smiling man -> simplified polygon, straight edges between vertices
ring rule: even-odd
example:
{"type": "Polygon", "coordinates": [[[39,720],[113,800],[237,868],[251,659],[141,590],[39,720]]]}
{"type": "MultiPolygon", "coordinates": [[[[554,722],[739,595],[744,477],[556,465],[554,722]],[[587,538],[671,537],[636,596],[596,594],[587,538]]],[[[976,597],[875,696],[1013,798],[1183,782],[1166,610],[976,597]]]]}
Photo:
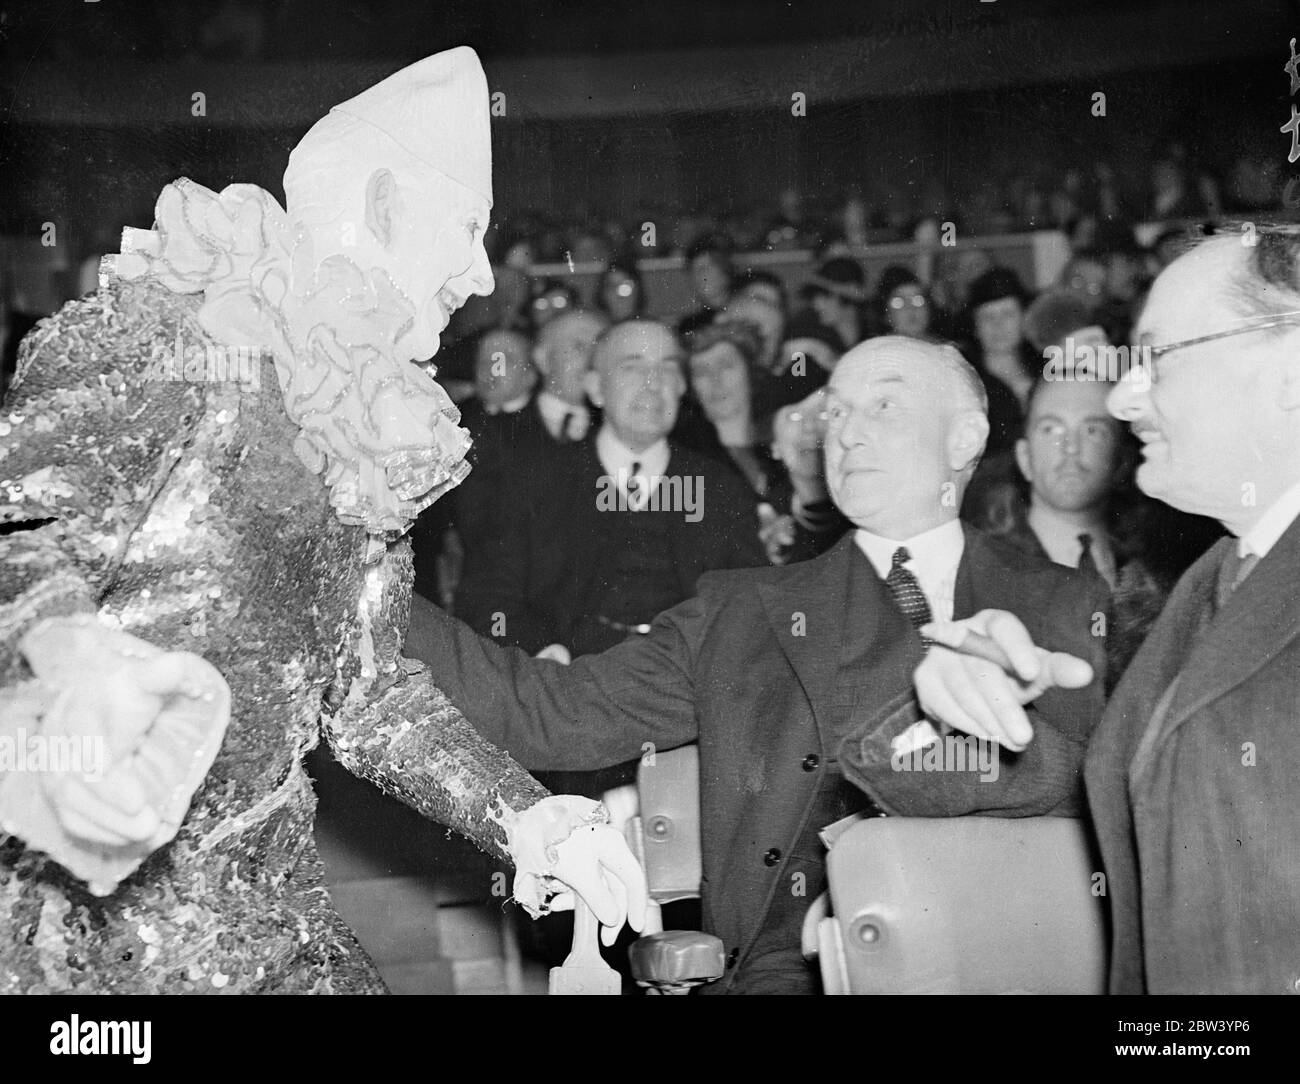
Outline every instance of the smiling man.
{"type": "MultiPolygon", "coordinates": [[[[723,940],[729,966],[715,993],[812,993],[819,981],[800,953],[800,930],[808,905],[826,884],[819,830],[850,813],[949,816],[978,812],[1006,816],[1072,812],[1081,806],[1081,765],[1087,738],[1101,713],[1102,646],[1090,633],[1105,590],[1097,580],[1017,552],[959,524],[956,509],[988,435],[984,396],[978,376],[954,349],[891,336],[866,342],[840,360],[827,393],[827,476],[832,496],[858,529],[820,558],[790,566],[712,572],[700,577],[695,596],[657,615],[646,633],[566,666],[498,646],[433,608],[420,615],[422,652],[438,683],[483,733],[538,770],[583,770],[698,741],[700,758],[704,928],[723,940]],[[937,740],[920,704],[934,719],[985,739],[963,770],[908,772],[906,754],[937,740]],[[1019,681],[990,664],[923,641],[918,628],[935,618],[943,636],[970,624],[1003,643],[1024,673],[1019,681]]],[[[638,355],[663,338],[656,329],[612,329],[601,371],[635,347],[638,355]]],[[[620,394],[603,393],[607,422],[621,425],[625,406],[646,399],[631,418],[659,417],[648,390],[620,394]]],[[[710,504],[702,525],[714,529],[710,504]]]]}
{"type": "Polygon", "coordinates": [[[1234,235],[1213,237],[1171,264],[1157,279],[1137,328],[1151,359],[1112,392],[1111,413],[1131,425],[1144,446],[1136,481],[1143,491],[1179,509],[1216,518],[1231,534],[1186,572],[1117,690],[1088,753],[1087,787],[1108,877],[1113,920],[1112,991],[1167,993],[1300,993],[1300,728],[1300,302],[1300,234],[1294,226],[1257,230],[1253,248],[1234,235]]]}

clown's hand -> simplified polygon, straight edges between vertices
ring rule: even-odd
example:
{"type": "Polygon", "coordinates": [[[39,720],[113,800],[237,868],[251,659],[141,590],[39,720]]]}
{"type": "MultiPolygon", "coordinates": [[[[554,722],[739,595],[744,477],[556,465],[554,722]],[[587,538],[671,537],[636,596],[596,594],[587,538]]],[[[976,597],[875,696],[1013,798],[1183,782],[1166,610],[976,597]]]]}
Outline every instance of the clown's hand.
{"type": "Polygon", "coordinates": [[[625,922],[638,932],[644,928],[647,888],[644,873],[620,832],[608,824],[607,812],[600,803],[578,796],[551,796],[536,803],[508,825],[508,846],[516,866],[514,898],[535,917],[550,911],[572,910],[575,895],[581,897],[601,924],[601,940],[610,946],[625,922]]]}

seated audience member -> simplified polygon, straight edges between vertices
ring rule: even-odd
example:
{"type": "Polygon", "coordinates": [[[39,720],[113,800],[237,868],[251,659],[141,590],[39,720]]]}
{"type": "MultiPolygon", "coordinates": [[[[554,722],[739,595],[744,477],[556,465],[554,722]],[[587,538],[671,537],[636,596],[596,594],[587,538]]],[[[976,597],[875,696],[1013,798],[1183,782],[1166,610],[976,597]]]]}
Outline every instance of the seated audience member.
{"type": "MultiPolygon", "coordinates": [[[[530,342],[527,336],[519,332],[499,329],[486,332],[479,338],[475,356],[475,400],[482,412],[489,416],[518,413],[527,406],[539,376],[530,359],[530,342]]],[[[472,413],[472,405],[467,412],[472,413]]]]}
{"type": "Polygon", "coordinates": [[[824,530],[807,539],[791,512],[797,492],[801,506],[827,500],[824,484],[815,471],[812,477],[790,474],[771,452],[771,434],[754,419],[755,389],[763,375],[757,364],[761,341],[756,328],[745,322],[720,322],[701,329],[687,337],[690,390],[714,431],[713,445],[703,450],[731,465],[750,487],[763,525],[763,539],[773,564],[814,555],[835,538],[826,539],[824,530]]]}
{"type": "Polygon", "coordinates": [[[600,651],[627,638],[643,635],[655,614],[689,596],[705,570],[767,564],[752,493],[731,468],[668,440],[685,387],[682,350],[673,332],[655,321],[637,320],[611,326],[597,342],[587,383],[588,397],[605,412],[596,437],[560,450],[548,462],[547,479],[538,485],[528,476],[501,479],[498,499],[507,511],[494,543],[468,552],[456,608],[469,625],[484,634],[532,653],[557,644],[574,656],[600,651]]]}
{"type": "Polygon", "coordinates": [[[691,245],[686,254],[686,269],[690,279],[693,310],[679,322],[678,329],[681,333],[689,332],[712,321],[714,317],[730,300],[733,274],[730,259],[730,244],[723,236],[714,234],[703,237],[691,245]]]}
{"type": "MultiPolygon", "coordinates": [[[[1026,310],[1024,318],[1024,334],[1040,361],[1040,374],[1046,371],[1048,349],[1055,347],[1064,350],[1068,341],[1075,348],[1087,346],[1098,352],[1108,346],[1110,341],[1105,331],[1098,321],[1096,307],[1087,304],[1074,292],[1057,290],[1040,295],[1026,310]]],[[[1121,375],[1101,372],[1102,377],[1121,375]]],[[[1076,351],[1074,358],[1079,361],[1080,356],[1076,351]]]]}
{"type": "Polygon", "coordinates": [[[882,273],[877,292],[878,321],[887,333],[925,340],[933,338],[931,331],[932,310],[928,293],[916,274],[907,268],[896,265],[889,267],[882,273]]]}
{"type": "Polygon", "coordinates": [[[640,272],[632,261],[612,261],[598,280],[595,296],[597,308],[613,322],[636,318],[644,315],[644,291],[640,272]]]}
{"type": "Polygon", "coordinates": [[[789,308],[786,287],[780,278],[770,272],[753,269],[749,269],[736,276],[732,285],[731,301],[741,301],[749,299],[759,300],[778,310],[784,319],[788,318],[789,308]]]}
{"type": "MultiPolygon", "coordinates": [[[[946,817],[980,813],[998,816],[1069,815],[1081,808],[1080,768],[1087,739],[1101,713],[1102,652],[1091,632],[1091,615],[1104,604],[1101,581],[1028,556],[959,524],[949,491],[961,492],[988,434],[980,380],[954,349],[888,336],[857,346],[836,367],[827,392],[826,471],[831,495],[858,530],[820,558],[790,566],[717,572],[702,577],[695,595],[654,618],[648,632],[566,666],[501,647],[430,607],[417,615],[431,677],[476,728],[531,769],[585,769],[696,741],[701,745],[702,926],[723,940],[728,969],[708,993],[812,993],[818,988],[816,972],[801,958],[800,931],[809,905],[826,886],[820,830],[851,813],[946,817]],[[936,742],[970,741],[967,771],[899,771],[900,757],[936,742]],[[1017,678],[989,662],[947,648],[972,629],[985,633],[1016,660],[1017,678]],[[978,769],[977,749],[999,756],[996,778],[978,769]],[[938,735],[929,720],[975,735],[938,735]]],[[[675,348],[642,324],[612,328],[596,352],[602,383],[631,355],[646,365],[675,348]]],[[[607,424],[624,413],[613,386],[605,397],[607,424]]]]}
{"type": "Polygon", "coordinates": [[[763,374],[755,385],[755,416],[764,430],[768,429],[771,416],[777,408],[799,402],[826,384],[841,354],[839,334],[824,324],[810,311],[796,316],[786,327],[773,373],[763,374]]]}
{"type": "MultiPolygon", "coordinates": [[[[531,405],[539,424],[531,430],[546,444],[565,444],[585,439],[591,430],[592,412],[586,398],[586,380],[595,343],[610,323],[602,313],[581,309],[575,309],[553,319],[539,332],[533,354],[533,362],[541,377],[541,386],[531,405]]],[[[518,447],[515,461],[521,466],[538,451],[535,442],[530,440],[518,447]]]]}
{"type": "Polygon", "coordinates": [[[559,315],[578,307],[578,298],[575,290],[570,285],[552,280],[545,280],[535,291],[530,304],[530,316],[534,333],[540,330],[549,321],[559,315]]]}
{"type": "Polygon", "coordinates": [[[841,354],[864,339],[868,333],[864,309],[868,298],[865,272],[857,261],[848,257],[835,257],[822,263],[801,290],[817,320],[833,332],[837,339],[841,354]]]}
{"type": "Polygon", "coordinates": [[[778,284],[774,285],[767,278],[757,279],[750,278],[743,288],[738,288],[726,306],[714,319],[729,321],[746,321],[758,327],[762,342],[759,364],[765,372],[775,375],[780,368],[780,347],[785,338],[786,318],[783,296],[778,284]]]}
{"type": "Polygon", "coordinates": [[[411,530],[416,575],[415,590],[425,597],[447,605],[459,582],[465,546],[478,547],[494,534],[494,523],[499,510],[497,499],[502,475],[510,468],[511,457],[525,433],[538,425],[530,400],[539,375],[530,362],[530,343],[526,336],[511,330],[491,330],[480,336],[475,349],[474,382],[476,396],[461,408],[461,423],[469,432],[473,443],[466,458],[472,470],[460,486],[418,516],[411,530]]]}
{"type": "Polygon", "coordinates": [[[1042,360],[1023,336],[1023,316],[1028,294],[1015,272],[1005,268],[994,268],[977,279],[971,286],[968,305],[974,340],[965,354],[979,373],[989,399],[990,440],[989,453],[994,454],[1010,449],[1019,433],[1025,400],[1042,366],[1042,360]]]}
{"type": "Polygon", "coordinates": [[[1063,268],[1059,277],[1057,289],[1073,296],[1091,311],[1099,309],[1105,299],[1108,274],[1105,258],[1101,252],[1090,248],[1074,252],[1063,268]]]}

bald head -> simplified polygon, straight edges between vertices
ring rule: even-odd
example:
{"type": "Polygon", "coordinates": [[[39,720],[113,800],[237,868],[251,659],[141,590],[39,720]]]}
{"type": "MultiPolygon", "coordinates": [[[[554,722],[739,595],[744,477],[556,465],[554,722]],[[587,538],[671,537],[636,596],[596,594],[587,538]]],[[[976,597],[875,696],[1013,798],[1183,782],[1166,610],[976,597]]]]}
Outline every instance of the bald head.
{"type": "Polygon", "coordinates": [[[529,341],[526,336],[512,330],[494,330],[486,333],[480,338],[476,352],[475,381],[478,396],[485,406],[496,408],[527,393],[536,382],[537,374],[530,361],[529,341]]]}
{"type": "Polygon", "coordinates": [[[684,353],[674,332],[658,321],[637,319],[620,322],[607,329],[595,345],[592,361],[593,370],[586,377],[588,398],[604,410],[606,423],[618,438],[635,451],[643,450],[667,435],[675,423],[680,399],[685,389],[684,353]]]}
{"type": "Polygon", "coordinates": [[[905,540],[957,517],[963,493],[988,438],[987,398],[977,373],[953,347],[897,336],[885,336],[863,342],[839,359],[827,389],[828,430],[825,448],[828,483],[832,497],[845,515],[859,526],[889,539],[905,540]]]}
{"type": "Polygon", "coordinates": [[[585,396],[585,376],[591,366],[594,345],[608,324],[608,319],[598,312],[576,309],[551,318],[538,333],[534,361],[543,379],[544,389],[567,403],[581,404],[585,396]]]}

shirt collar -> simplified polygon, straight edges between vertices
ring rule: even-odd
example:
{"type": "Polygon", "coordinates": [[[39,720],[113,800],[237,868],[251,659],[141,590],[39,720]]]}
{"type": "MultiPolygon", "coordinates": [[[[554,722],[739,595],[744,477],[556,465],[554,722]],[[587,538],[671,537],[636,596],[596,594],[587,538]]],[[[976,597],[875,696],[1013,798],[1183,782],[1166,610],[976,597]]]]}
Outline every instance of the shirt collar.
{"type": "Polygon", "coordinates": [[[667,470],[670,452],[667,439],[663,438],[640,453],[634,453],[614,434],[607,422],[599,431],[596,438],[596,451],[602,466],[608,474],[617,476],[621,470],[630,472],[633,463],[639,463],[641,475],[662,476],[667,470]]]}
{"type": "Polygon", "coordinates": [[[1263,513],[1251,528],[1238,540],[1238,554],[1242,557],[1253,554],[1261,558],[1265,556],[1300,514],[1300,481],[1293,485],[1263,513]]]}
{"type": "Polygon", "coordinates": [[[893,555],[900,546],[908,548],[913,564],[932,567],[958,564],[964,548],[964,534],[959,519],[952,519],[928,531],[903,541],[887,539],[861,528],[857,530],[855,540],[882,579],[886,578],[891,570],[893,555]]]}
{"type": "Polygon", "coordinates": [[[532,393],[526,393],[520,396],[495,406],[485,406],[486,412],[490,415],[516,414],[527,405],[532,393]]]}
{"type": "Polygon", "coordinates": [[[541,416],[552,436],[558,436],[567,416],[574,415],[581,417],[584,421],[589,420],[589,408],[584,404],[572,404],[547,391],[542,390],[536,397],[537,406],[541,416]]]}

